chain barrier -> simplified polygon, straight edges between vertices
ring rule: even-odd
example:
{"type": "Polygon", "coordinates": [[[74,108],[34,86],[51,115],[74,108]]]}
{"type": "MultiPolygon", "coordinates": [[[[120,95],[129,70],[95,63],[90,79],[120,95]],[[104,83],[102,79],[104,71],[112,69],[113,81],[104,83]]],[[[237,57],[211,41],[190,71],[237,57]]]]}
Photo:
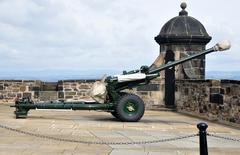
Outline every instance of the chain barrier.
{"type": "Polygon", "coordinates": [[[58,141],[69,142],[75,143],[90,144],[108,145],[126,145],[143,144],[151,144],[155,143],[166,142],[180,140],[189,138],[198,136],[198,134],[193,134],[184,136],[180,136],[172,138],[161,139],[157,140],[141,141],[134,141],[122,142],[118,142],[100,141],[89,141],[79,140],[69,139],[54,137],[40,134],[36,133],[32,133],[30,132],[24,131],[7,126],[0,124],[0,128],[8,130],[14,132],[18,133],[35,137],[52,140],[58,141]]]}
{"type": "Polygon", "coordinates": [[[238,142],[240,142],[240,139],[233,138],[231,137],[221,136],[213,134],[208,134],[210,133],[206,134],[211,137],[220,138],[221,139],[233,141],[238,142]]]}
{"type": "MultiPolygon", "coordinates": [[[[22,134],[39,138],[47,139],[52,140],[59,141],[76,143],[89,144],[109,145],[125,145],[144,144],[151,144],[156,143],[173,141],[185,139],[193,137],[199,136],[199,134],[193,134],[184,136],[180,136],[171,138],[161,139],[156,140],[140,141],[135,141],[119,142],[101,141],[89,141],[70,139],[62,138],[45,135],[36,133],[29,132],[17,129],[4,125],[0,124],[0,128],[8,130],[14,132],[22,134]]],[[[229,137],[223,136],[207,133],[207,136],[213,137],[221,139],[233,141],[238,142],[240,142],[240,139],[229,137]]]]}

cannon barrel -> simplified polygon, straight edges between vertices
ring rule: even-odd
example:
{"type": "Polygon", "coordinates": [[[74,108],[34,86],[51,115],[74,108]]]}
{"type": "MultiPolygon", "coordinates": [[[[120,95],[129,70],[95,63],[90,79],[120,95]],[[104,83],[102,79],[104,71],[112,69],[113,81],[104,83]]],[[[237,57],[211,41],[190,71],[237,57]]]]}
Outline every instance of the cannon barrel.
{"type": "Polygon", "coordinates": [[[231,45],[229,41],[223,41],[219,43],[218,43],[214,46],[211,48],[196,54],[191,55],[176,61],[170,62],[159,67],[154,69],[150,70],[147,69],[143,71],[139,70],[135,70],[128,72],[124,72],[124,74],[122,75],[118,75],[114,77],[110,77],[107,81],[110,83],[115,82],[114,86],[114,90],[119,91],[126,89],[148,84],[150,81],[160,76],[160,72],[168,68],[170,68],[185,62],[202,56],[212,52],[219,51],[223,51],[228,49],[232,46],[231,45]]]}
{"type": "Polygon", "coordinates": [[[213,47],[199,53],[195,54],[192,55],[176,61],[168,63],[159,67],[155,69],[153,69],[147,72],[147,74],[152,74],[159,73],[159,72],[168,68],[170,68],[185,62],[190,60],[193,59],[197,58],[212,52],[218,51],[222,51],[230,49],[231,45],[229,41],[223,41],[218,43],[213,47]]]}

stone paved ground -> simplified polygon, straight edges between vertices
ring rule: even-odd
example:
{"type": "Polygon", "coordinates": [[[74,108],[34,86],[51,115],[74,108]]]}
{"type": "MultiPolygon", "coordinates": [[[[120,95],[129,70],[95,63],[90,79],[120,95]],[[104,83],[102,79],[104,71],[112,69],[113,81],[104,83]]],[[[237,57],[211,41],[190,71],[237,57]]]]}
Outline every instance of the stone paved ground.
{"type": "MultiPolygon", "coordinates": [[[[198,132],[196,125],[201,120],[173,112],[155,111],[147,111],[141,121],[137,123],[125,123],[116,121],[110,114],[102,112],[88,111],[35,111],[30,111],[29,117],[26,119],[15,119],[13,113],[14,109],[4,105],[0,105],[0,124],[6,125],[26,131],[57,137],[80,140],[93,141],[113,141],[117,142],[122,141],[130,141],[153,140],[168,138],[184,135],[194,134],[198,132]]],[[[133,155],[155,155],[159,154],[170,155],[199,155],[198,141],[198,137],[194,137],[182,140],[161,143],[141,145],[90,145],[77,143],[63,142],[38,138],[17,133],[0,128],[0,155],[54,155],[61,154],[65,155],[86,154],[93,154],[102,155],[106,154],[115,155],[133,155]]],[[[236,142],[208,137],[209,153],[211,155],[222,155],[227,154],[236,155],[240,155],[240,142],[236,142]]],[[[221,125],[208,122],[209,127],[207,132],[222,135],[226,135],[231,137],[240,138],[240,130],[221,125]]]]}

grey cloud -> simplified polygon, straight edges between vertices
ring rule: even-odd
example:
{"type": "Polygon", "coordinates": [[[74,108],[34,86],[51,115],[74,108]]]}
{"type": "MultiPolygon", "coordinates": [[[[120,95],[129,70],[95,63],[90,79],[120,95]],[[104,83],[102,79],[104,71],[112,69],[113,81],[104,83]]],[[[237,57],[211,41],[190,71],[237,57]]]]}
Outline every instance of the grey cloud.
{"type": "MultiPolygon", "coordinates": [[[[149,1],[143,0],[123,0],[119,1],[107,0],[50,0],[10,0],[4,0],[0,2],[0,57],[5,60],[0,62],[0,67],[12,68],[39,69],[60,69],[85,68],[92,69],[96,68],[105,69],[112,69],[116,68],[121,69],[134,69],[143,64],[150,65],[159,53],[159,47],[153,39],[159,32],[163,24],[173,17],[178,15],[180,2],[176,0],[172,1],[158,0],[153,0],[149,1]]],[[[238,29],[239,25],[238,21],[231,22],[237,17],[232,10],[238,10],[237,6],[239,2],[235,1],[229,1],[229,7],[226,7],[224,1],[215,0],[211,1],[204,0],[200,1],[189,0],[187,9],[190,15],[200,20],[205,26],[209,34],[213,36],[213,43],[226,37],[233,41],[233,47],[230,55],[211,55],[206,59],[210,61],[207,65],[207,70],[216,70],[218,65],[224,60],[228,62],[224,68],[226,69],[232,65],[240,65],[240,60],[238,63],[235,57],[240,56],[238,51],[240,47],[234,45],[239,43],[239,33],[238,29]],[[218,8],[212,9],[218,3],[218,8]]],[[[209,46],[214,45],[211,42],[209,46]]]]}

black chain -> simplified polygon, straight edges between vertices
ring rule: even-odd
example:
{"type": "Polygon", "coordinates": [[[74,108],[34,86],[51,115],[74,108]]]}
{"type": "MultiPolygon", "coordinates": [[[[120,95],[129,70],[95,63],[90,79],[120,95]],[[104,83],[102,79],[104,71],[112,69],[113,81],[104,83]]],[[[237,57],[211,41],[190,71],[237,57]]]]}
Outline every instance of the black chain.
{"type": "Polygon", "coordinates": [[[222,139],[229,140],[233,141],[240,142],[240,139],[233,138],[231,137],[221,136],[213,134],[209,134],[209,133],[206,135],[213,137],[222,139]]]}
{"type": "Polygon", "coordinates": [[[40,138],[53,140],[60,141],[76,143],[89,144],[109,145],[126,145],[143,144],[148,144],[164,142],[174,141],[184,139],[194,137],[199,135],[197,134],[193,134],[185,136],[181,136],[172,138],[161,139],[157,140],[141,141],[135,141],[121,142],[117,142],[99,141],[90,141],[78,140],[70,139],[60,138],[44,135],[36,133],[32,133],[30,132],[24,131],[7,126],[3,125],[0,124],[0,128],[15,132],[20,133],[26,135],[32,136],[40,138]]]}

